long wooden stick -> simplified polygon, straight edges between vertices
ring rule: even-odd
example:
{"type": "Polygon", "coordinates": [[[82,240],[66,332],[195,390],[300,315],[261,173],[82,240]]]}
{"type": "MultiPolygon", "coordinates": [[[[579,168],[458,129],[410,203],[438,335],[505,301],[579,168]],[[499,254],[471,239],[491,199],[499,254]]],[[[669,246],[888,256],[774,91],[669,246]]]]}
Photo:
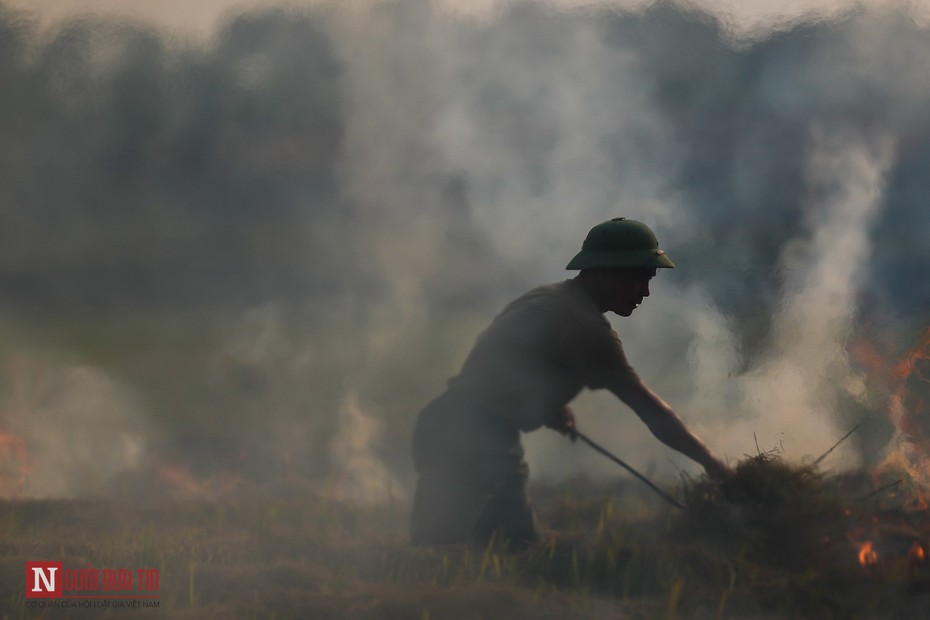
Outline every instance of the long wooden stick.
{"type": "Polygon", "coordinates": [[[572,433],[578,438],[595,450],[608,458],[625,469],[634,476],[648,486],[661,497],[673,505],[683,510],[686,510],[684,506],[672,497],[664,492],[653,483],[629,465],[593,441],[581,432],[576,430],[572,433]]]}
{"type": "Polygon", "coordinates": [[[886,491],[890,490],[900,484],[905,480],[899,479],[894,482],[881,487],[873,491],[859,499],[859,501],[864,501],[874,496],[886,491]]]}
{"type": "Polygon", "coordinates": [[[841,438],[831,447],[823,454],[813,462],[812,466],[815,467],[837,447],[844,441],[854,432],[858,429],[861,423],[857,423],[852,429],[841,438]]]}

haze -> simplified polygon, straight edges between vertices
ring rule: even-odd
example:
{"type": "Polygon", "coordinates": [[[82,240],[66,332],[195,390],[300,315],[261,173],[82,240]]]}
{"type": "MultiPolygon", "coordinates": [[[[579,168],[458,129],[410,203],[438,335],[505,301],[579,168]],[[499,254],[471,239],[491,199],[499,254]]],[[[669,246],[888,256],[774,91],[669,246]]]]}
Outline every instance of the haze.
{"type": "MultiPolygon", "coordinates": [[[[96,12],[144,20],[183,33],[201,35],[208,34],[224,16],[250,9],[260,9],[275,6],[297,6],[326,4],[325,0],[293,0],[285,2],[270,2],[266,0],[201,0],[194,2],[183,0],[7,0],[6,5],[33,12],[45,26],[76,14],[96,12]]],[[[692,0],[681,4],[698,7],[721,18],[737,37],[755,36],[772,28],[782,28],[801,20],[831,18],[856,7],[901,7],[923,22],[930,14],[930,0],[692,0]]],[[[496,14],[510,3],[505,0],[440,0],[436,4],[454,12],[484,19],[496,14]]],[[[627,9],[640,9],[655,3],[650,0],[540,0],[540,2],[559,9],[581,9],[604,5],[627,9]]],[[[341,3],[329,3],[345,7],[358,7],[372,5],[382,0],[347,0],[341,3]]]]}

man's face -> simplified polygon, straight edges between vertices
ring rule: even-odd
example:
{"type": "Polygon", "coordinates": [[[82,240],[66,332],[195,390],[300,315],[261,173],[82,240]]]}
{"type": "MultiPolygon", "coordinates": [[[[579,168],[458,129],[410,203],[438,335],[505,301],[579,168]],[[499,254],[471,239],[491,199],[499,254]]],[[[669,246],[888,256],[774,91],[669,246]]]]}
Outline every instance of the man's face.
{"type": "Polygon", "coordinates": [[[611,306],[607,309],[627,318],[642,302],[644,298],[649,296],[649,282],[656,274],[656,268],[620,268],[608,270],[608,278],[610,294],[609,300],[611,306]]]}

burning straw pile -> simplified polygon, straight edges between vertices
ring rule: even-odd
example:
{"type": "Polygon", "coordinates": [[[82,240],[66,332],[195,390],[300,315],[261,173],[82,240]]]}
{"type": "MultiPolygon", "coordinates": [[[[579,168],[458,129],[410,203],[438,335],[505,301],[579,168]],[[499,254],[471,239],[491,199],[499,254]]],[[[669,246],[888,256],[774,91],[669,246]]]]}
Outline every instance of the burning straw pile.
{"type": "Polygon", "coordinates": [[[816,469],[823,457],[810,464],[791,464],[780,458],[776,452],[760,453],[739,463],[732,479],[722,484],[703,478],[687,482],[684,491],[686,514],[677,521],[675,530],[684,540],[699,543],[771,568],[803,571],[865,569],[873,575],[887,568],[910,577],[927,572],[925,562],[930,534],[930,509],[923,490],[918,484],[901,484],[905,478],[886,484],[880,478],[901,473],[896,471],[850,472],[829,478],[816,469]]]}
{"type": "Polygon", "coordinates": [[[733,478],[722,484],[703,479],[689,482],[684,490],[687,513],[676,528],[684,537],[769,566],[793,569],[805,569],[823,565],[832,558],[831,551],[837,544],[846,544],[846,511],[843,499],[837,487],[830,484],[814,465],[792,465],[770,452],[750,457],[740,463],[733,478]]]}

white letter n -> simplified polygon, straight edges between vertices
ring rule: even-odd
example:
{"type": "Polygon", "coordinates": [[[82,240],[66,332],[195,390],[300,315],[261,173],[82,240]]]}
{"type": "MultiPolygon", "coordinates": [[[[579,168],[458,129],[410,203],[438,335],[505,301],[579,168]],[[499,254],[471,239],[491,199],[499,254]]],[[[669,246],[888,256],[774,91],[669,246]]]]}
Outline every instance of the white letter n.
{"type": "Polygon", "coordinates": [[[31,592],[39,592],[43,591],[48,592],[54,592],[56,588],[55,585],[55,574],[59,567],[50,567],[46,570],[50,571],[47,577],[42,567],[32,567],[34,575],[34,586],[31,592]],[[44,586],[44,591],[40,586],[40,580],[44,586]]]}

